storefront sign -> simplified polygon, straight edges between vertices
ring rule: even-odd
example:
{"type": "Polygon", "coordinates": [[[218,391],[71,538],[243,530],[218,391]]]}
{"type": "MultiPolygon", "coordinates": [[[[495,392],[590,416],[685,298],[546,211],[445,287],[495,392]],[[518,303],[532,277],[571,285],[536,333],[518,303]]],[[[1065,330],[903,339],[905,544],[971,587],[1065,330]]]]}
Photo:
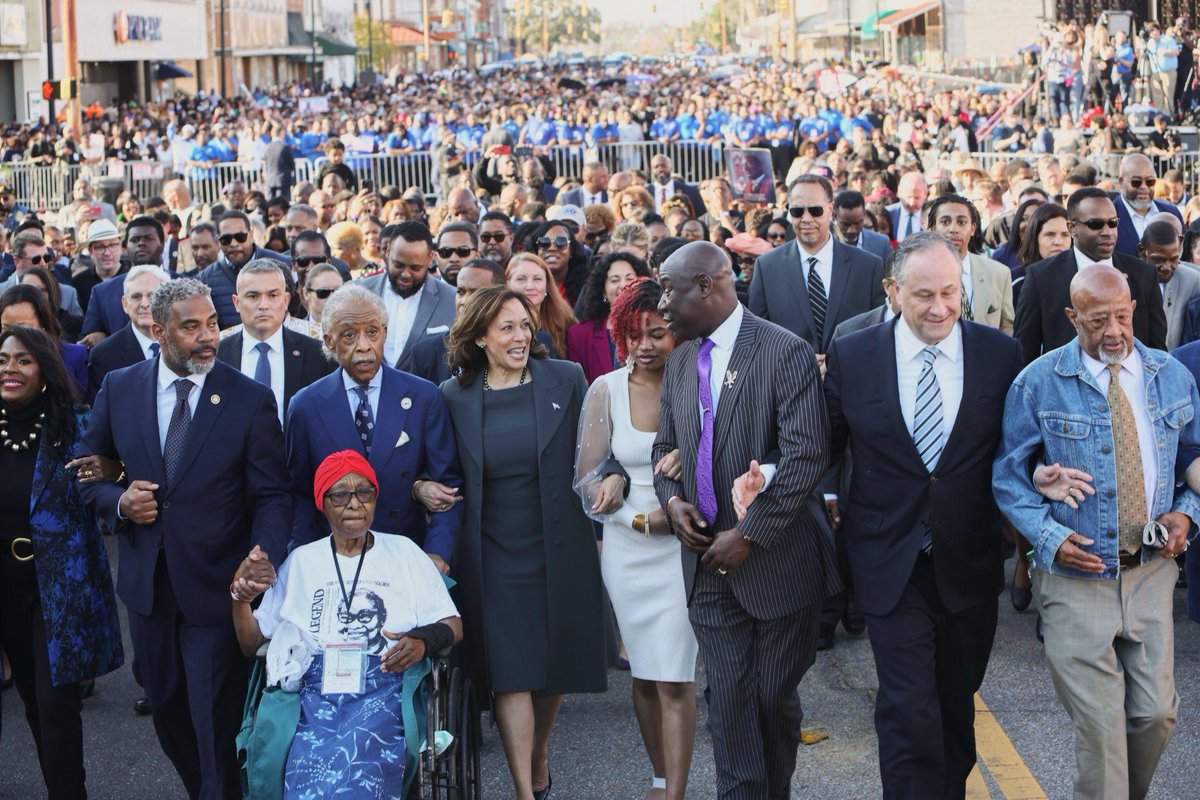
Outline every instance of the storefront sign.
{"type": "Polygon", "coordinates": [[[152,41],[157,42],[162,40],[162,16],[131,15],[122,10],[114,14],[113,21],[114,38],[117,43],[121,44],[132,41],[152,41]]]}

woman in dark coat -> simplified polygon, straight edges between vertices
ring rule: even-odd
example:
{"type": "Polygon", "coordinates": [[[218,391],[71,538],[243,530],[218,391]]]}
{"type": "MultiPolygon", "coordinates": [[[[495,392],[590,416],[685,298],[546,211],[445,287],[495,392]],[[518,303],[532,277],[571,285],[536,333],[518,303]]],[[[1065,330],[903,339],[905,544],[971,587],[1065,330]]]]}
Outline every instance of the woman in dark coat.
{"type": "MultiPolygon", "coordinates": [[[[0,470],[6,479],[0,483],[0,644],[8,656],[36,746],[49,799],[86,797],[79,682],[116,670],[124,661],[114,592],[105,548],[91,512],[80,497],[70,456],[86,425],[87,414],[62,363],[56,343],[45,332],[18,324],[0,333],[0,470]]],[[[96,466],[81,466],[80,473],[91,473],[96,466]]]]}
{"type": "Polygon", "coordinates": [[[578,421],[587,386],[578,364],[545,359],[545,348],[535,342],[532,307],[523,295],[501,286],[476,292],[463,307],[448,337],[449,360],[458,377],[441,385],[455,430],[464,477],[465,514],[452,565],[466,633],[465,654],[475,679],[489,690],[518,799],[544,798],[549,790],[548,739],[564,694],[606,690],[601,578],[593,528],[572,488],[578,421]]]}

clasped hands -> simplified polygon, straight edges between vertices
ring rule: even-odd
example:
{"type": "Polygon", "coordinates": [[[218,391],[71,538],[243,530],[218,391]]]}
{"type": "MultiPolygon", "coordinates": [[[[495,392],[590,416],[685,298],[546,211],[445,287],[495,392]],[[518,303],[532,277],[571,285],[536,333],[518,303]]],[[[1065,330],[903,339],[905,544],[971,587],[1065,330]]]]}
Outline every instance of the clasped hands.
{"type": "MultiPolygon", "coordinates": [[[[711,534],[708,530],[708,524],[695,505],[676,497],[669,503],[668,512],[673,529],[685,548],[700,555],[703,566],[725,575],[735,574],[752,552],[752,544],[737,527],[711,534]]],[[[745,517],[749,507],[765,486],[765,478],[757,461],[751,461],[749,470],[735,480],[731,493],[736,515],[739,521],[745,517]]]]}
{"type": "Polygon", "coordinates": [[[239,566],[230,587],[231,596],[240,602],[250,602],[264,593],[276,581],[276,572],[266,552],[256,544],[239,566]]]}

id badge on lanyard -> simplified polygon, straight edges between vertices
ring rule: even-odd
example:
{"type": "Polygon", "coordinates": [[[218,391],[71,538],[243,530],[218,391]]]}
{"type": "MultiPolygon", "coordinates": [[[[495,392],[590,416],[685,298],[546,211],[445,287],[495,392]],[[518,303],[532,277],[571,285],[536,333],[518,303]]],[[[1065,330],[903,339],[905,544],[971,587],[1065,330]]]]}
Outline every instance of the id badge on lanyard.
{"type": "Polygon", "coordinates": [[[339,642],[325,644],[323,650],[323,669],[322,694],[362,694],[365,690],[365,676],[368,656],[364,642],[339,642]]]}

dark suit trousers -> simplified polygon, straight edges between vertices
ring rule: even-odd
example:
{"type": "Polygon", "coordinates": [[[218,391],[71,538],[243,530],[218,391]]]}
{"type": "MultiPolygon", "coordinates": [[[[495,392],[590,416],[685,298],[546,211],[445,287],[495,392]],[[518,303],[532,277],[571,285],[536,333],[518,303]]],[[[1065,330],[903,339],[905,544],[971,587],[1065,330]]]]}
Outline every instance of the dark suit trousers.
{"type": "Polygon", "coordinates": [[[155,608],[147,617],[129,611],[130,635],[138,658],[144,686],[151,705],[155,727],[162,749],[172,762],[192,800],[234,800],[241,797],[239,768],[237,764],[235,738],[240,725],[248,677],[248,662],[241,653],[232,624],[215,626],[199,626],[188,623],[179,610],[164,558],[161,552],[155,572],[155,608]]]}
{"type": "Polygon", "coordinates": [[[34,740],[49,800],[77,800],[86,796],[80,695],[78,683],[55,687],[52,683],[41,605],[33,562],[17,563],[5,554],[0,565],[0,643],[9,658],[14,682],[25,707],[25,715],[34,740]]]}
{"type": "Polygon", "coordinates": [[[790,782],[795,769],[803,715],[797,689],[806,670],[814,663],[819,603],[796,613],[765,621],[752,618],[739,603],[724,577],[701,566],[695,581],[689,612],[708,678],[705,693],[717,772],[718,795],[721,800],[779,800],[790,797],[790,782]]]}
{"type": "Polygon", "coordinates": [[[949,613],[941,604],[930,558],[920,554],[895,610],[883,616],[865,616],[879,679],[875,716],[884,800],[962,800],[965,795],[965,782],[976,761],[973,696],[983,681],[997,626],[998,602],[996,598],[960,613],[949,613]]]}

